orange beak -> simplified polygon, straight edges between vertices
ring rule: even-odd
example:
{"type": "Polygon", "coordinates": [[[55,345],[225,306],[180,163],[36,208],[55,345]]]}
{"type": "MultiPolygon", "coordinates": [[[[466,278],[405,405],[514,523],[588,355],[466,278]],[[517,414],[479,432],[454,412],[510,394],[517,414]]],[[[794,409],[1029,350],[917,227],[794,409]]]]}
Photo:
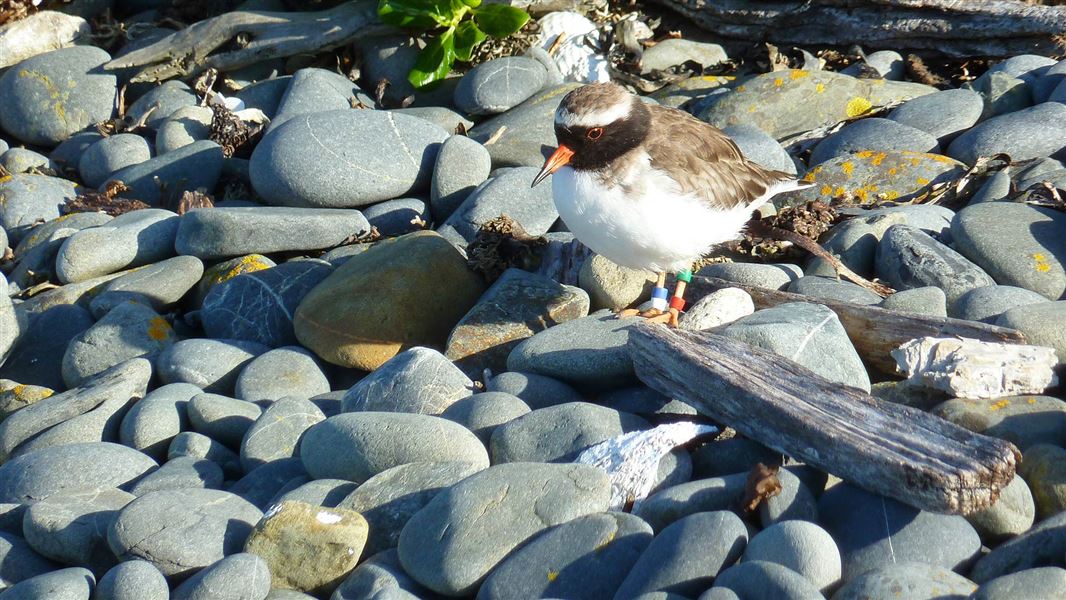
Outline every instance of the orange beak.
{"type": "Polygon", "coordinates": [[[543,181],[546,177],[567,164],[570,160],[574,153],[573,151],[564,145],[560,145],[546,161],[542,169],[533,180],[531,187],[534,187],[543,181]]]}

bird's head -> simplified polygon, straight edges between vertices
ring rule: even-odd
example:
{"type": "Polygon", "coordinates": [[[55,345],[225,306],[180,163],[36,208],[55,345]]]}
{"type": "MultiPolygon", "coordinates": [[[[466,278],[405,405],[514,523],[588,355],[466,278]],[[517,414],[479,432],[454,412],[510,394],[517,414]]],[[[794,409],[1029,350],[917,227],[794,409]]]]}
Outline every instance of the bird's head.
{"type": "Polygon", "coordinates": [[[631,151],[644,140],[648,132],[648,109],[637,97],[614,83],[599,83],[580,87],[568,93],[561,102],[555,114],[554,126],[559,147],[547,160],[531,185],[536,186],[550,174],[567,165],[580,170],[597,170],[606,166],[610,161],[631,151]]]}

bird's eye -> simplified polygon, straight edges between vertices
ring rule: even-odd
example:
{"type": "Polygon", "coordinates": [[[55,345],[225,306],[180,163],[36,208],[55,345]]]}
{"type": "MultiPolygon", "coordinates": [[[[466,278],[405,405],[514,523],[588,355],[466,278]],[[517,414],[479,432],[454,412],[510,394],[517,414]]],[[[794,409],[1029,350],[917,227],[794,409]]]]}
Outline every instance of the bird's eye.
{"type": "Polygon", "coordinates": [[[587,130],[586,137],[590,140],[598,140],[603,134],[603,127],[595,127],[587,130]]]}

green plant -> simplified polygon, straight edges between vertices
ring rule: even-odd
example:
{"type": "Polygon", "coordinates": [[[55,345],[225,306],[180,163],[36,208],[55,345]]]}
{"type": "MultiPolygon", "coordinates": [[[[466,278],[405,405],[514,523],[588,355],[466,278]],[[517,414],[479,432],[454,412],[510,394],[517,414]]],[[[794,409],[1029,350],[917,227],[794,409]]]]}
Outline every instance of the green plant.
{"type": "Polygon", "coordinates": [[[470,61],[473,50],[487,37],[504,38],[518,31],[530,18],[526,11],[503,4],[489,4],[482,6],[482,0],[379,0],[378,15],[383,23],[408,29],[440,30],[421,52],[407,78],[417,89],[447,77],[455,60],[470,61]]]}

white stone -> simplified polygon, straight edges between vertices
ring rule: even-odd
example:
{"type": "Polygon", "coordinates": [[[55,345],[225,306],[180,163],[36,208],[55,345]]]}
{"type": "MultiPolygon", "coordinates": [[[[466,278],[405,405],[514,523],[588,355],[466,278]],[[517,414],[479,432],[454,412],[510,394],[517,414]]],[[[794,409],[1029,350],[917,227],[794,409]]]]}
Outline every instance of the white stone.
{"type": "Polygon", "coordinates": [[[566,81],[585,83],[610,82],[607,59],[593,47],[590,42],[595,40],[596,25],[582,15],[572,12],[552,12],[539,19],[540,31],[536,43],[546,51],[553,46],[558,36],[563,35],[564,39],[557,45],[552,57],[566,81]]]}
{"type": "Polygon", "coordinates": [[[751,295],[739,288],[725,288],[716,291],[700,299],[687,310],[679,319],[679,328],[685,330],[704,330],[733,322],[743,317],[753,314],[755,309],[751,295]]]}

